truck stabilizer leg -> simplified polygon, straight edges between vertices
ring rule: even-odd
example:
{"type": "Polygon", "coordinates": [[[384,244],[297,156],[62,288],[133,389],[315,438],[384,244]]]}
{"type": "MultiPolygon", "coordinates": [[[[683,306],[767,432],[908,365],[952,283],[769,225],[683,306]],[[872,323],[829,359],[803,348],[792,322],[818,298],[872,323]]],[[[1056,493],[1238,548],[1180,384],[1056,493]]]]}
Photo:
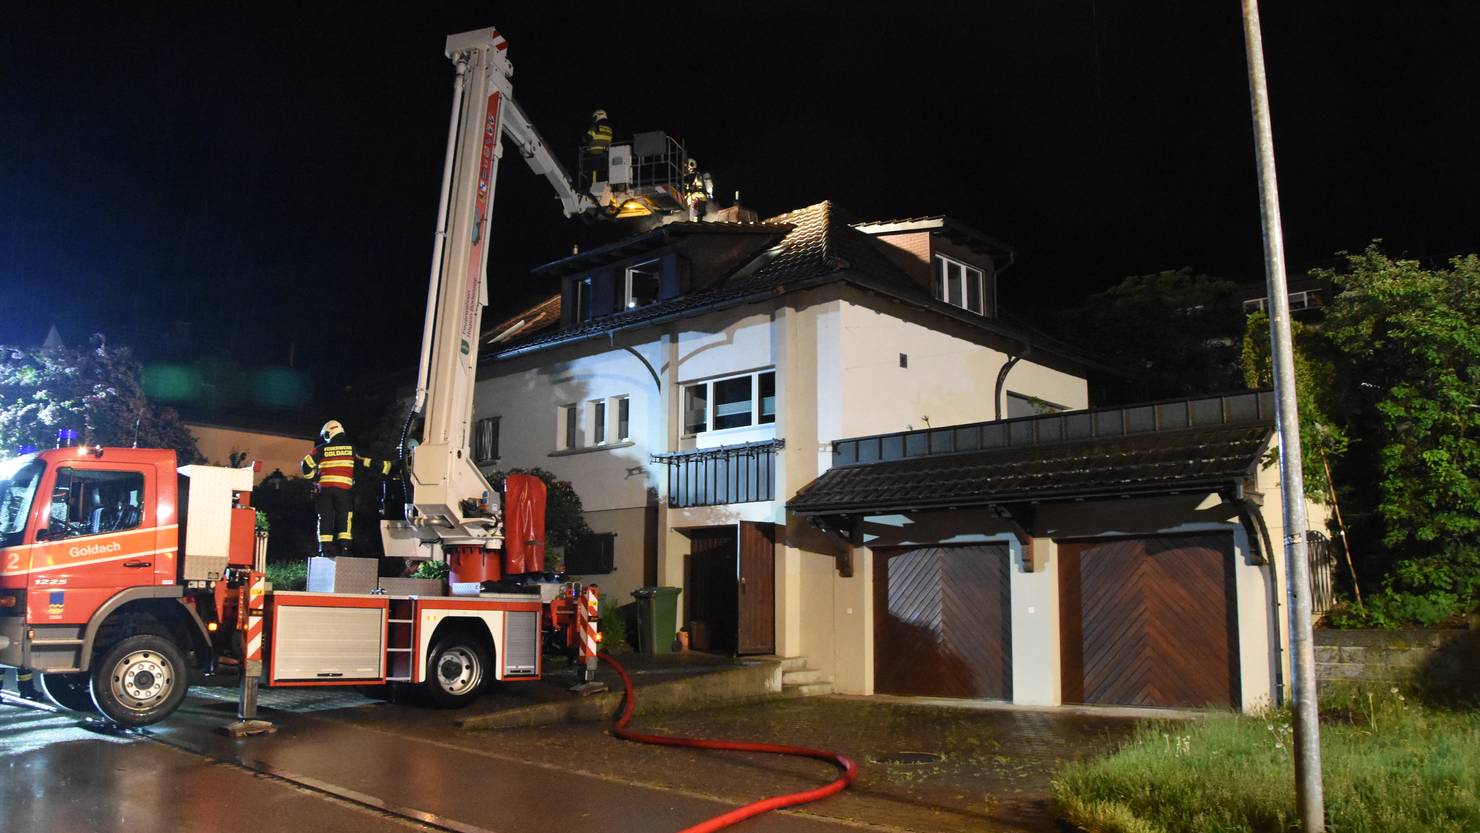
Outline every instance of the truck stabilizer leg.
{"type": "Polygon", "coordinates": [[[242,664],[241,684],[238,708],[238,720],[220,727],[222,733],[235,737],[275,733],[278,729],[273,723],[257,718],[257,692],[261,666],[260,660],[248,660],[242,664]]]}
{"type": "Polygon", "coordinates": [[[263,635],[263,607],[265,603],[265,574],[253,570],[239,588],[238,627],[242,630],[245,655],[240,665],[241,675],[238,720],[220,727],[220,731],[234,737],[276,733],[276,725],[257,717],[257,688],[262,671],[261,650],[263,635]]]}

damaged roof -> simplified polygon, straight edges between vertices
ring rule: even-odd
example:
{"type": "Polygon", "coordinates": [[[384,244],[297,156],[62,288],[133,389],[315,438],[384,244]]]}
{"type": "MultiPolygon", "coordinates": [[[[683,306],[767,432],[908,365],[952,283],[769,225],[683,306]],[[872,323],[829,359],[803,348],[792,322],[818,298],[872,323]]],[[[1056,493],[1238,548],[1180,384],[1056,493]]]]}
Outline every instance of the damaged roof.
{"type": "MultiPolygon", "coordinates": [[[[837,219],[832,202],[823,202],[767,219],[759,224],[733,224],[774,233],[778,238],[777,244],[729,278],[701,290],[658,303],[624,311],[532,338],[494,354],[498,357],[507,357],[631,328],[645,326],[768,297],[795,287],[801,281],[811,282],[845,271],[885,281],[898,292],[909,292],[914,285],[902,271],[879,252],[865,234],[837,219]]],[[[680,227],[693,227],[697,232],[717,224],[705,223],[674,223],[619,243],[539,267],[538,271],[566,273],[575,260],[585,266],[605,261],[619,250],[630,251],[633,245],[648,246],[680,227]]]]}
{"type": "Polygon", "coordinates": [[[833,466],[787,502],[790,510],[807,515],[851,514],[992,505],[1017,502],[1135,495],[1222,488],[1254,473],[1273,429],[1274,399],[1265,391],[1106,409],[1069,412],[836,441],[833,466]]]}
{"type": "Polygon", "coordinates": [[[922,309],[927,309],[979,329],[1030,347],[1041,356],[1056,356],[1076,366],[1087,366],[1090,362],[1057,341],[996,318],[986,318],[939,301],[884,254],[880,243],[859,228],[870,225],[848,218],[829,200],[754,223],[673,223],[635,237],[542,266],[537,271],[546,274],[564,274],[654,249],[677,234],[697,234],[716,227],[732,233],[773,233],[777,243],[730,276],[708,287],[665,301],[623,311],[558,330],[545,330],[494,349],[486,358],[502,359],[637,328],[651,326],[762,300],[781,294],[841,280],[922,309]]]}

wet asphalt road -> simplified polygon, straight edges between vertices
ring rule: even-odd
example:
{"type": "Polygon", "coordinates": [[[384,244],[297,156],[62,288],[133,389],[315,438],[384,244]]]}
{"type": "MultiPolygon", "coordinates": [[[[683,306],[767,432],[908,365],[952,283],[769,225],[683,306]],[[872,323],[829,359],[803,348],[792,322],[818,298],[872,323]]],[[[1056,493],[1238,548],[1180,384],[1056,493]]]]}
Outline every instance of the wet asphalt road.
{"type": "MultiPolygon", "coordinates": [[[[102,731],[70,713],[51,715],[0,705],[0,820],[9,829],[32,831],[308,831],[450,830],[465,833],[572,831],[587,833],[671,833],[763,796],[816,787],[834,778],[837,770],[823,763],[771,756],[650,747],[615,739],[602,723],[480,732],[460,730],[456,722],[470,714],[511,708],[511,700],[491,693],[466,711],[441,711],[368,699],[349,687],[264,690],[264,714],[280,727],[271,737],[231,739],[214,731],[234,717],[233,691],[196,688],[178,713],[141,734],[102,731]]],[[[797,810],[768,814],[736,826],[737,833],[831,833],[864,830],[928,833],[1055,830],[1048,783],[1061,764],[1111,748],[1138,721],[1109,714],[931,707],[855,698],[815,698],[639,718],[639,731],[789,742],[838,749],[860,763],[860,781],[844,793],[797,810]],[[889,752],[936,752],[938,761],[894,763],[889,752]]]]}
{"type": "MultiPolygon", "coordinates": [[[[446,713],[422,712],[420,720],[361,725],[352,716],[401,709],[395,706],[269,714],[280,727],[275,736],[235,740],[213,731],[233,716],[231,703],[193,696],[172,718],[143,735],[89,730],[73,715],[52,715],[0,705],[0,804],[7,829],[44,831],[251,831],[397,831],[423,829],[500,833],[577,830],[587,833],[672,832],[732,808],[734,804],[625,780],[620,775],[575,774],[555,763],[521,761],[496,749],[496,736],[450,742],[442,738],[455,733],[446,713]]],[[[772,814],[743,824],[745,833],[833,833],[859,826],[789,814],[772,814]]],[[[818,783],[831,778],[831,768],[818,764],[818,783]]],[[[603,726],[581,727],[600,739],[603,726]]]]}

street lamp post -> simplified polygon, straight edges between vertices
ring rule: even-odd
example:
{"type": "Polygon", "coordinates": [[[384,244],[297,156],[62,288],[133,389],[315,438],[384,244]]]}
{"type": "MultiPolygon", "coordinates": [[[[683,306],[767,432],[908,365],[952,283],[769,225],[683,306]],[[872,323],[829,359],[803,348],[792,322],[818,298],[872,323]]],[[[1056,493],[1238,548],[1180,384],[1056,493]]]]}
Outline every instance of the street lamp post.
{"type": "Polygon", "coordinates": [[[1295,767],[1298,810],[1304,833],[1320,833],[1325,829],[1312,628],[1310,573],[1306,542],[1306,513],[1301,448],[1283,244],[1270,115],[1257,0],[1242,0],[1243,14],[1261,204],[1276,405],[1289,608],[1294,722],[1295,767]]]}

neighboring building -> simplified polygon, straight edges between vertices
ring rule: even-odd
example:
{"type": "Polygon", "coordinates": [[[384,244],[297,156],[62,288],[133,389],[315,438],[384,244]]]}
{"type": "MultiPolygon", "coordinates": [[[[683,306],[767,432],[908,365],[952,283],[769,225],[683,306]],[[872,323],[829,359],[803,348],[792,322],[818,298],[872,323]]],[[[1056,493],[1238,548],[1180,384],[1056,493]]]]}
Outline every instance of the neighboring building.
{"type": "Polygon", "coordinates": [[[831,443],[846,437],[992,419],[1020,402],[1080,409],[1088,404],[1082,364],[1057,344],[999,320],[995,286],[1011,254],[1002,244],[943,217],[850,226],[827,201],[757,223],[675,223],[546,265],[535,274],[562,282],[559,326],[535,332],[518,321],[549,315],[547,304],[489,330],[494,338],[519,325],[519,332],[485,350],[475,404],[474,444],[484,469],[540,466],[576,484],[593,530],[614,535],[614,572],[588,576],[621,602],[638,586],[659,584],[683,587],[681,619],[703,623],[694,641],[717,649],[808,657],[846,692],[872,690],[856,661],[865,608],[833,612],[833,603],[859,580],[837,576],[830,541],[785,509],[785,501],[831,466],[831,443]]]}
{"type": "Polygon", "coordinates": [[[196,439],[197,447],[205,460],[215,465],[230,465],[234,454],[245,463],[258,463],[254,480],[257,484],[277,470],[288,476],[296,476],[299,472],[299,462],[313,446],[315,438],[259,428],[238,427],[185,420],[184,425],[196,439]]]}
{"type": "MultiPolygon", "coordinates": [[[[1333,286],[1329,280],[1304,275],[1291,277],[1287,283],[1287,296],[1292,318],[1306,323],[1317,322],[1322,318],[1333,297],[1333,286]]],[[[1262,284],[1249,284],[1241,287],[1241,293],[1244,297],[1242,304],[1244,312],[1248,314],[1267,311],[1268,301],[1267,287],[1262,284]]]]}

